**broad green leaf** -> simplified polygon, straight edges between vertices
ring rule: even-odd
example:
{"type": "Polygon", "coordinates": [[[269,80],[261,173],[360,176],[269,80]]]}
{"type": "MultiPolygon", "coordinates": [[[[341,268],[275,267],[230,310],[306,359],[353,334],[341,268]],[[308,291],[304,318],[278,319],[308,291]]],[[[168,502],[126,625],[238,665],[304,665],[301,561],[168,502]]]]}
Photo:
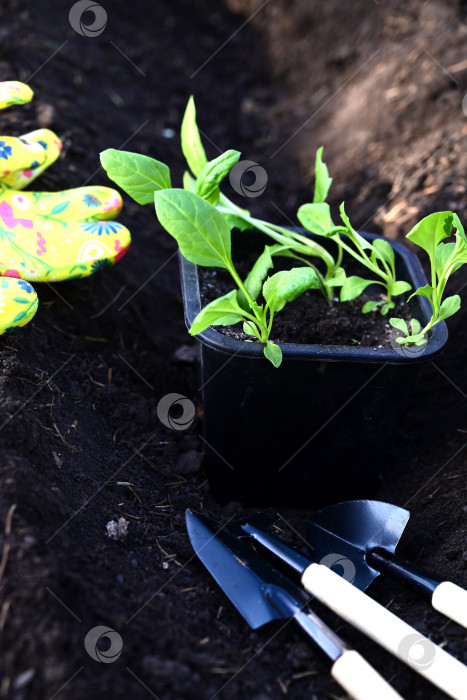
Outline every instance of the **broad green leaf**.
{"type": "Polygon", "coordinates": [[[230,229],[236,228],[242,231],[252,229],[253,225],[247,221],[246,221],[240,217],[235,215],[236,214],[225,213],[221,210],[219,210],[230,229]]]}
{"type": "Polygon", "coordinates": [[[247,335],[251,335],[259,339],[260,339],[260,333],[258,329],[254,323],[249,321],[244,321],[243,326],[243,332],[247,335]]]}
{"type": "Polygon", "coordinates": [[[207,163],[207,158],[201,140],[196,121],[196,110],[193,96],[191,96],[188,102],[182,123],[181,130],[181,145],[184,156],[192,173],[197,177],[201,172],[207,163]]]}
{"type": "Polygon", "coordinates": [[[399,337],[395,339],[397,343],[402,344],[414,345],[414,344],[419,346],[424,344],[427,342],[425,338],[423,333],[418,333],[416,334],[408,335],[404,337],[399,337]]]}
{"type": "Polygon", "coordinates": [[[465,233],[464,228],[460,220],[458,215],[455,213],[453,213],[453,224],[457,230],[461,238],[467,243],[467,238],[465,233]]]}
{"type": "Polygon", "coordinates": [[[196,193],[196,179],[192,177],[192,175],[187,171],[185,171],[183,177],[183,188],[186,190],[196,193]]]}
{"type": "Polygon", "coordinates": [[[435,212],[429,215],[416,224],[411,231],[407,234],[407,238],[427,252],[430,258],[432,265],[434,264],[435,252],[437,245],[445,238],[451,236],[453,220],[453,215],[451,211],[435,212]]]}
{"type": "Polygon", "coordinates": [[[341,267],[337,267],[334,273],[334,276],[330,279],[325,280],[326,285],[331,287],[340,286],[344,284],[346,277],[345,270],[341,267]]]}
{"type": "Polygon", "coordinates": [[[313,204],[305,204],[300,207],[297,213],[297,217],[302,225],[308,230],[317,234],[323,235],[328,231],[333,228],[334,225],[331,218],[330,209],[328,203],[315,203],[313,204]]]}
{"type": "Polygon", "coordinates": [[[375,283],[374,280],[370,280],[364,279],[358,276],[351,276],[346,278],[343,285],[341,289],[340,298],[341,302],[349,301],[357,297],[370,285],[375,283]]]}
{"type": "Polygon", "coordinates": [[[315,162],[315,182],[313,203],[317,204],[324,203],[332,183],[332,178],[330,178],[327,166],[322,160],[323,147],[321,147],[317,150],[315,162]]]}
{"type": "Polygon", "coordinates": [[[383,316],[387,315],[388,311],[395,307],[394,301],[393,303],[392,301],[390,302],[383,303],[383,304],[380,311],[383,316]]]}
{"type": "Polygon", "coordinates": [[[235,314],[231,314],[222,317],[210,325],[231,326],[243,321],[243,317],[235,314]]]}
{"type": "Polygon", "coordinates": [[[195,264],[208,267],[221,267],[227,269],[232,266],[231,255],[231,245],[230,230],[222,215],[210,204],[193,193],[180,189],[157,191],[154,196],[157,217],[164,228],[177,240],[181,253],[186,259],[195,264]]]}
{"type": "Polygon", "coordinates": [[[101,163],[108,176],[139,204],[153,203],[155,191],[171,188],[170,172],[168,167],[163,163],[144,155],[113,149],[108,149],[100,154],[101,163]]]}
{"type": "Polygon", "coordinates": [[[455,272],[463,266],[467,261],[467,250],[462,256],[461,261],[458,262],[460,256],[456,255],[455,260],[456,261],[451,270],[451,274],[455,272]]]}
{"type": "Polygon", "coordinates": [[[237,228],[242,231],[252,229],[253,227],[252,223],[248,220],[251,215],[247,209],[239,207],[235,207],[237,213],[233,213],[231,209],[231,202],[221,193],[218,207],[217,205],[218,210],[223,216],[230,228],[237,228]],[[240,214],[240,212],[245,215],[246,221],[240,214]]]}
{"type": "Polygon", "coordinates": [[[436,246],[434,261],[435,259],[435,269],[438,279],[442,274],[445,269],[447,261],[451,256],[455,249],[456,245],[454,242],[450,242],[446,243],[439,243],[437,247],[436,246]]]}
{"type": "Polygon", "coordinates": [[[410,290],[411,289],[411,285],[407,282],[403,281],[396,281],[393,286],[392,289],[392,296],[397,296],[401,294],[410,290]]]}
{"type": "Polygon", "coordinates": [[[263,306],[259,304],[255,301],[254,301],[252,302],[251,302],[249,311],[255,315],[257,317],[261,316],[261,315],[263,311],[263,306]]]}
{"type": "Polygon", "coordinates": [[[362,309],[362,313],[365,314],[369,313],[377,308],[382,305],[383,301],[368,301],[363,305],[362,309]]]}
{"type": "Polygon", "coordinates": [[[215,205],[219,202],[219,184],[230,171],[233,166],[237,163],[240,157],[240,152],[233,150],[229,150],[207,163],[197,178],[196,183],[196,192],[199,196],[215,205]]]}
{"type": "Polygon", "coordinates": [[[246,288],[253,300],[256,300],[260,294],[263,283],[267,276],[268,272],[273,266],[273,261],[271,255],[271,246],[265,246],[263,253],[259,257],[244,282],[246,288]]]}
{"type": "Polygon", "coordinates": [[[243,312],[238,304],[237,299],[237,290],[234,290],[211,302],[197,314],[189,331],[190,335],[196,335],[212,325],[215,325],[224,317],[233,315],[241,321],[243,312]]]}
{"type": "Polygon", "coordinates": [[[372,241],[372,246],[383,259],[393,267],[395,260],[394,251],[392,247],[389,242],[385,239],[381,238],[377,238],[372,241]]]}
{"type": "Polygon", "coordinates": [[[347,234],[351,240],[357,243],[360,247],[362,249],[372,250],[372,246],[370,242],[369,242],[358,233],[353,228],[348,217],[345,212],[345,204],[343,201],[340,206],[340,215],[343,222],[347,230],[347,234]]]}
{"type": "Polygon", "coordinates": [[[285,244],[277,244],[268,246],[271,257],[276,256],[280,256],[298,260],[305,265],[312,266],[308,259],[311,251],[309,247],[291,242],[289,245],[285,244]]]}
{"type": "Polygon", "coordinates": [[[263,286],[263,295],[270,309],[273,313],[281,310],[287,302],[293,301],[297,297],[309,289],[318,289],[320,285],[316,273],[312,268],[306,267],[302,267],[280,272],[273,275],[266,280],[263,286]]]}
{"type": "Polygon", "coordinates": [[[413,335],[416,335],[420,333],[422,327],[420,322],[419,320],[415,318],[411,320],[411,330],[413,335]]]}
{"type": "Polygon", "coordinates": [[[268,340],[264,347],[264,355],[277,369],[281,365],[282,361],[282,352],[280,346],[268,340]]]}
{"type": "Polygon", "coordinates": [[[463,264],[467,262],[467,241],[462,238],[458,232],[455,235],[456,242],[458,246],[458,250],[455,256],[454,260],[456,264],[453,271],[455,271],[460,268],[463,264]]]}
{"type": "Polygon", "coordinates": [[[398,330],[402,331],[406,337],[409,333],[409,332],[407,324],[405,320],[401,318],[390,318],[389,321],[390,325],[398,330]]]}
{"type": "Polygon", "coordinates": [[[445,319],[451,316],[457,312],[460,308],[461,304],[461,300],[459,295],[454,295],[445,299],[444,300],[441,305],[439,315],[437,320],[440,321],[445,319]]]}
{"type": "Polygon", "coordinates": [[[418,295],[426,297],[431,303],[433,291],[433,287],[427,284],[419,288],[411,295],[407,301],[410,301],[413,297],[418,295]]]}

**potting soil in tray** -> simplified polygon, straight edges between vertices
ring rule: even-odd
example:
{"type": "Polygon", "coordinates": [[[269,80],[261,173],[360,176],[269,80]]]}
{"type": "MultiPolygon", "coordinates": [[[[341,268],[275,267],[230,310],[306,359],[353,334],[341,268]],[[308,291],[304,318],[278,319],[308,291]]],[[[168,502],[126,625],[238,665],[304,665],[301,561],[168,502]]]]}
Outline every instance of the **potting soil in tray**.
{"type": "MultiPolygon", "coordinates": [[[[391,347],[389,318],[393,316],[410,320],[410,314],[401,297],[396,298],[396,306],[385,317],[377,310],[368,314],[362,314],[361,309],[366,301],[381,299],[382,286],[372,284],[360,297],[348,302],[340,302],[336,299],[330,305],[318,290],[311,290],[303,294],[275,315],[272,329],[271,340],[281,343],[296,343],[311,344],[378,347],[391,347]]],[[[228,272],[222,269],[199,268],[201,301],[203,306],[233,289],[234,283],[228,272]]],[[[241,331],[243,326],[239,323],[234,326],[215,326],[216,331],[238,340],[252,339],[241,331]]],[[[245,279],[258,256],[256,252],[241,260],[235,260],[235,265],[241,277],[245,279]]],[[[275,257],[274,268],[270,270],[269,275],[297,266],[296,261],[275,257]]],[[[353,261],[344,258],[344,264],[348,276],[356,274],[365,277],[365,269],[353,261]]]]}

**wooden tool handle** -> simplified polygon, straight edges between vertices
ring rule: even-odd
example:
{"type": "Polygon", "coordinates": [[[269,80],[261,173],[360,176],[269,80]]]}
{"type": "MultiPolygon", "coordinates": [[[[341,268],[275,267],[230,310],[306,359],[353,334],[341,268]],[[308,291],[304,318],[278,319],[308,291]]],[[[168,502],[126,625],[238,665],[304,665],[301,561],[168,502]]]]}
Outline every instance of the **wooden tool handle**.
{"type": "Polygon", "coordinates": [[[451,582],[446,581],[439,584],[435,590],[432,597],[432,606],[437,610],[450,618],[465,628],[467,628],[467,591],[451,582]]]}
{"type": "Polygon", "coordinates": [[[351,624],[364,633],[456,700],[467,700],[467,667],[418,632],[408,624],[334,572],[321,564],[311,564],[303,573],[302,582],[305,589],[351,624]]]}
{"type": "Polygon", "coordinates": [[[382,678],[372,666],[355,650],[346,650],[335,662],[332,667],[331,673],[334,678],[349,695],[356,700],[401,700],[401,696],[392,688],[386,680],[382,678]]]}
{"type": "Polygon", "coordinates": [[[302,610],[294,614],[294,619],[308,636],[331,662],[331,674],[335,679],[347,692],[354,700],[402,700],[400,696],[378,672],[357,652],[349,648],[338,635],[334,632],[313,612],[309,610],[305,612],[302,610]]]}

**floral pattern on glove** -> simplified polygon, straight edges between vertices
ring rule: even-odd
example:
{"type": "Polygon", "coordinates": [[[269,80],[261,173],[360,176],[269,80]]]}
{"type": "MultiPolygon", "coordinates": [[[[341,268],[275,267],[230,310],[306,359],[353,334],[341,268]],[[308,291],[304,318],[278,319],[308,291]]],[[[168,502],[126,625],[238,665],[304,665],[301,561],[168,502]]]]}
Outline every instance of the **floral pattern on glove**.
{"type": "MultiPolygon", "coordinates": [[[[0,276],[19,277],[24,280],[52,282],[87,276],[102,268],[113,264],[122,258],[128,249],[131,239],[129,231],[122,225],[114,222],[108,225],[105,238],[93,237],[87,229],[91,224],[72,221],[64,222],[51,222],[44,218],[26,219],[13,218],[9,212],[7,220],[10,225],[6,225],[4,216],[0,224],[0,276]]],[[[100,222],[101,226],[106,222],[100,222]]]]}
{"type": "Polygon", "coordinates": [[[33,96],[33,91],[26,84],[16,81],[5,81],[0,83],[0,109],[4,109],[16,105],[24,104],[32,100],[33,96]]]}
{"type": "Polygon", "coordinates": [[[2,148],[11,150],[7,159],[8,169],[2,170],[4,155],[0,161],[0,191],[10,189],[19,190],[28,185],[58,158],[62,149],[62,144],[54,132],[47,129],[39,129],[17,138],[6,136],[0,137],[0,154],[2,148]]]}
{"type": "Polygon", "coordinates": [[[0,334],[11,332],[14,328],[26,325],[32,318],[37,311],[38,301],[36,293],[32,286],[27,282],[23,280],[8,278],[3,278],[0,282],[0,334]]]}
{"type": "Polygon", "coordinates": [[[26,212],[28,217],[39,217],[46,220],[64,225],[69,221],[90,222],[109,220],[115,218],[121,210],[122,200],[119,194],[114,189],[104,186],[83,187],[55,192],[36,192],[8,190],[1,192],[1,182],[0,185],[0,215],[8,210],[12,218],[21,220],[26,212]]]}

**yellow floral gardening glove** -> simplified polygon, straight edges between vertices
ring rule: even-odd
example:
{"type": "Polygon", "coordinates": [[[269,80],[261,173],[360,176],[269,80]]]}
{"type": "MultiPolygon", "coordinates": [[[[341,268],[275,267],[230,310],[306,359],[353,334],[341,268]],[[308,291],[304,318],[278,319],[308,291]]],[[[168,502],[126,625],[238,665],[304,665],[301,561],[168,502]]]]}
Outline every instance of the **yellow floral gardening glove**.
{"type": "MultiPolygon", "coordinates": [[[[11,137],[0,137],[0,334],[27,323],[37,310],[37,297],[34,290],[25,280],[53,282],[87,276],[117,262],[127,251],[131,241],[130,233],[122,224],[111,221],[121,209],[122,199],[116,191],[107,187],[82,187],[54,193],[20,191],[56,159],[61,151],[61,143],[53,132],[41,129],[18,139],[11,137]]],[[[27,85],[13,81],[0,84],[0,109],[29,101],[33,93],[27,85]]]]}

